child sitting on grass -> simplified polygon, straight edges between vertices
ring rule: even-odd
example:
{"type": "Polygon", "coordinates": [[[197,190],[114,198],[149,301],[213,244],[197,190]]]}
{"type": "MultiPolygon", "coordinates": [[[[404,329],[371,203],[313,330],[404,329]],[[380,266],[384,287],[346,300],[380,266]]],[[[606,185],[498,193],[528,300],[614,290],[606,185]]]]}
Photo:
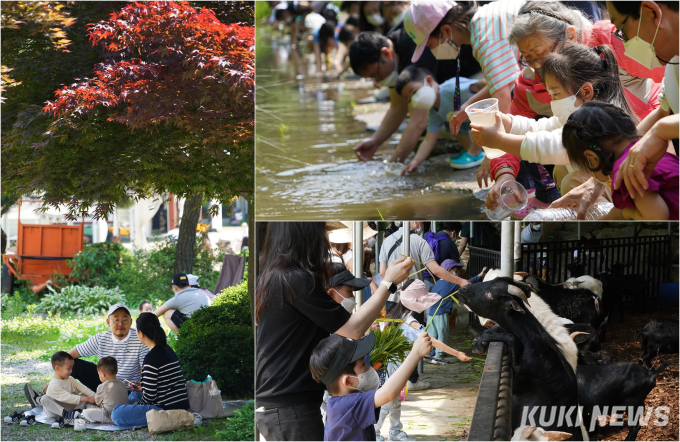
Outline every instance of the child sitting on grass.
{"type": "Polygon", "coordinates": [[[82,410],[87,403],[95,403],[95,393],[84,385],[79,381],[70,376],[74,363],[73,357],[68,353],[63,351],[59,351],[52,356],[51,363],[54,369],[54,376],[50,381],[47,388],[46,394],[38,398],[39,405],[42,405],[44,412],[47,417],[56,417],[56,421],[52,424],[52,428],[62,428],[66,425],[73,425],[76,418],[79,417],[82,410]]]}
{"type": "Polygon", "coordinates": [[[118,371],[116,358],[110,357],[102,357],[97,364],[97,372],[102,383],[97,387],[97,391],[94,396],[96,407],[89,405],[82,413],[85,418],[91,422],[106,423],[114,423],[111,419],[111,413],[116,405],[129,405],[127,387],[122,381],[117,379],[116,375],[118,371]]]}
{"type": "Polygon", "coordinates": [[[324,441],[370,441],[377,440],[374,425],[377,420],[376,410],[397,397],[420,359],[431,351],[431,339],[427,333],[423,332],[414,344],[413,348],[402,364],[380,389],[378,388],[380,380],[376,371],[366,363],[365,356],[371,352],[375,342],[375,336],[372,332],[357,341],[334,334],[320,341],[313,351],[310,360],[310,370],[314,379],[326,386],[331,397],[328,403],[328,413],[324,433],[324,441]]]}
{"type": "MultiPolygon", "coordinates": [[[[590,102],[583,105],[569,117],[562,133],[562,142],[572,163],[589,172],[596,180],[610,188],[621,163],[627,158],[630,149],[640,138],[633,120],[621,109],[611,104],[598,102],[590,102]]],[[[676,155],[666,152],[656,166],[648,180],[649,186],[644,196],[632,199],[625,185],[611,193],[614,207],[604,219],[613,220],[678,220],[679,200],[679,161],[676,155]]]]}
{"type": "MultiPolygon", "coordinates": [[[[414,108],[429,110],[427,128],[427,134],[420,145],[416,154],[409,164],[403,169],[402,174],[415,172],[419,166],[428,158],[437,141],[441,127],[445,126],[448,132],[449,119],[456,109],[454,104],[455,100],[456,82],[459,81],[459,89],[460,101],[464,102],[486,85],[485,80],[479,80],[464,78],[452,78],[438,85],[430,71],[411,64],[401,72],[396,83],[396,92],[409,101],[414,108]]],[[[467,169],[480,165],[484,158],[484,153],[471,137],[469,125],[465,123],[464,129],[454,136],[464,149],[461,154],[451,157],[449,161],[451,167],[455,169],[467,169]]],[[[404,161],[406,155],[401,159],[399,151],[395,153],[390,161],[404,161]]]]}

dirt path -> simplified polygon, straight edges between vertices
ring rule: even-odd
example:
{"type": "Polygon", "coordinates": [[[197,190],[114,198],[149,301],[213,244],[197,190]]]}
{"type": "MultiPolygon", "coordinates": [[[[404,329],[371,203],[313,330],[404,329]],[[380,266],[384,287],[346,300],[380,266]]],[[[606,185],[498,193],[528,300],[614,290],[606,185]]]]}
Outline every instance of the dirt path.
{"type": "MultiPolygon", "coordinates": [[[[431,384],[432,389],[409,392],[402,406],[402,422],[406,433],[418,440],[466,440],[475,404],[484,363],[480,360],[464,363],[453,357],[446,366],[437,366],[426,363],[420,378],[431,384]]],[[[472,340],[473,336],[466,325],[460,324],[451,330],[450,346],[471,355],[472,340]]],[[[383,427],[383,434],[387,434],[388,422],[383,427]]]]}

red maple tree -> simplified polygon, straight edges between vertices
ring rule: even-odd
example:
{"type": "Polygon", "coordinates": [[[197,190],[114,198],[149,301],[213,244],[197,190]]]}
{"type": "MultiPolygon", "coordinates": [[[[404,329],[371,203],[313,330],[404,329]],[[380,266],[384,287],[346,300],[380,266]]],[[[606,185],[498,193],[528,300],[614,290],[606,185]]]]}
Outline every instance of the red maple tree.
{"type": "Polygon", "coordinates": [[[206,8],[196,9],[187,2],[156,1],[143,3],[135,2],[110,16],[109,20],[88,26],[92,45],[101,45],[104,61],[95,65],[94,78],[87,78],[56,91],[56,99],[45,106],[44,110],[56,116],[87,114],[99,106],[107,107],[111,112],[109,119],[126,125],[132,129],[156,130],[165,125],[171,125],[185,133],[183,144],[194,147],[202,145],[220,146],[247,141],[252,138],[254,119],[253,89],[254,85],[254,28],[237,24],[225,24],[219,21],[212,10],[206,8]]]}

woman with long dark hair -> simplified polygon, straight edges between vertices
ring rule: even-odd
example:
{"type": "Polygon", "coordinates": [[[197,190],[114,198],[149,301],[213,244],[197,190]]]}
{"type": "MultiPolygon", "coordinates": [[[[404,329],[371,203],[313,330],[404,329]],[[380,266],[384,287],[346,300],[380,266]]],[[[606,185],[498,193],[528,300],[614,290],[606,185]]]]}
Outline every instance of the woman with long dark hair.
{"type": "Polygon", "coordinates": [[[257,347],[256,388],[256,420],[259,430],[266,440],[323,440],[324,430],[320,408],[325,387],[312,379],[309,363],[312,350],[321,340],[333,333],[352,339],[360,339],[378,317],[391,291],[396,291],[396,285],[405,280],[414,262],[409,258],[397,260],[388,267],[383,281],[372,297],[353,313],[349,313],[326,293],[331,283],[331,248],[327,236],[325,222],[270,222],[268,226],[263,249],[259,259],[259,271],[256,292],[257,347]]]}
{"type": "Polygon", "coordinates": [[[147,426],[146,413],[151,410],[189,409],[189,404],[185,380],[182,374],[178,359],[173,349],[168,346],[165,333],[160,324],[158,317],[151,313],[141,313],[136,321],[137,335],[140,341],[150,349],[143,362],[141,383],[129,384],[132,390],[142,392],[142,399],[134,405],[117,405],[112,412],[111,418],[115,425],[141,427],[147,426]]]}

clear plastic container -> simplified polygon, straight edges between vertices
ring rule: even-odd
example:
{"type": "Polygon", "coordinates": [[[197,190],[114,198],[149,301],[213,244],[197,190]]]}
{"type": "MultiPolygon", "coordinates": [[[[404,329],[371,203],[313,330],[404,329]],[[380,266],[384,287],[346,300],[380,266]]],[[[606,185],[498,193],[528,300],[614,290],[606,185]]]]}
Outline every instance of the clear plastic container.
{"type": "Polygon", "coordinates": [[[514,212],[522,209],[527,206],[528,196],[526,189],[519,183],[515,181],[506,181],[501,186],[499,190],[500,197],[498,200],[498,206],[493,210],[486,209],[486,215],[491,220],[498,221],[503,220],[509,216],[514,212]]]}
{"type": "Polygon", "coordinates": [[[404,168],[405,166],[406,165],[400,162],[390,162],[386,160],[384,161],[385,167],[384,171],[387,175],[400,176],[401,172],[404,168]]]}
{"type": "MultiPolygon", "coordinates": [[[[465,110],[471,122],[482,126],[493,126],[495,123],[495,114],[498,110],[498,99],[491,98],[489,99],[481,100],[470,105],[465,110]]],[[[499,149],[495,149],[487,146],[482,146],[486,157],[490,159],[496,158],[501,156],[506,153],[499,149]]]]}
{"type": "MultiPolygon", "coordinates": [[[[524,221],[567,221],[576,220],[577,213],[575,210],[568,208],[560,208],[558,209],[539,209],[532,212],[526,217],[525,216],[524,221]]],[[[612,203],[596,203],[588,212],[586,216],[586,220],[596,220],[600,219],[609,213],[614,206],[612,203]]]]}

